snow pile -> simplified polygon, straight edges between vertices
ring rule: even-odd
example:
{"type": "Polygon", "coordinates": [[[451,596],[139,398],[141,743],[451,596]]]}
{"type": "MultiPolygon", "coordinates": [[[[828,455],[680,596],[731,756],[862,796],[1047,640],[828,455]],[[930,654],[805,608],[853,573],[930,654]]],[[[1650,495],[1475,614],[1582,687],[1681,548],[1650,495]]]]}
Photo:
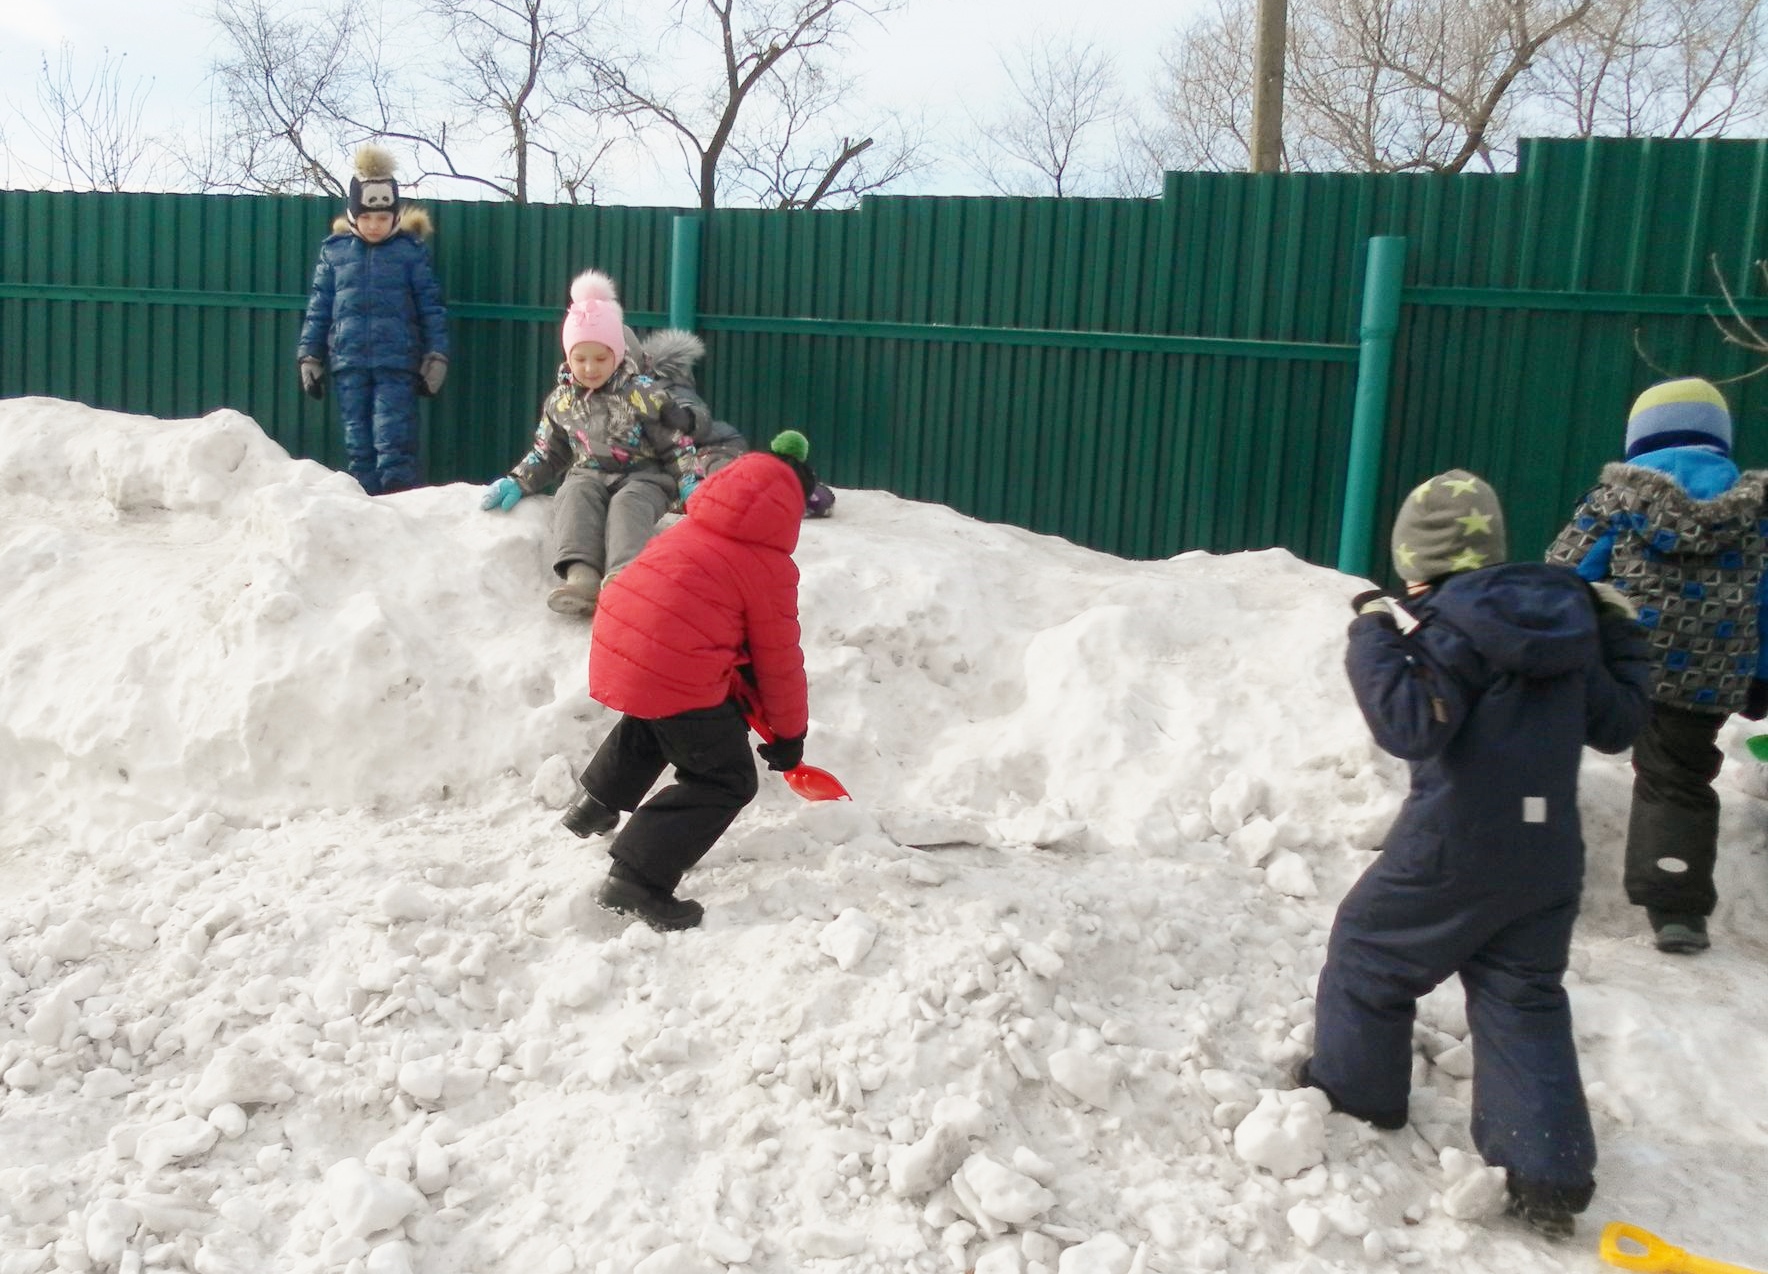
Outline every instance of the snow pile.
{"type": "MultiPolygon", "coordinates": [[[[555,820],[608,716],[585,696],[583,627],[545,611],[545,499],[493,517],[461,486],[367,500],[348,480],[285,456],[236,413],[165,423],[24,399],[0,404],[0,800],[0,1274],[45,1270],[679,1274],[973,1270],[981,1274],[1154,1274],[1345,1269],[1583,1270],[1585,1245],[1555,1249],[1501,1217],[1502,1178],[1470,1153],[1468,1028],[1452,985],[1421,1006],[1412,1126],[1381,1135],[1286,1087],[1285,1069],[1308,1050],[1313,987],[1335,901],[1364,865],[1403,792],[1404,769],[1370,747],[1340,673],[1348,580],[1277,551],[1135,564],[874,492],[843,492],[837,518],[808,525],[799,555],[813,719],[808,758],[843,777],[854,804],[805,805],[774,779],[683,889],[708,906],[703,929],[664,938],[590,906],[605,842],[575,842],[555,820]]],[[[1716,1256],[1768,1262],[1752,1184],[1768,1174],[1768,1046],[1750,1027],[1765,992],[1763,806],[1728,786],[1715,952],[1666,962],[1618,896],[1625,763],[1591,756],[1584,784],[1592,869],[1572,991],[1604,1162],[1585,1236],[1620,1216],[1716,1256]]]]}

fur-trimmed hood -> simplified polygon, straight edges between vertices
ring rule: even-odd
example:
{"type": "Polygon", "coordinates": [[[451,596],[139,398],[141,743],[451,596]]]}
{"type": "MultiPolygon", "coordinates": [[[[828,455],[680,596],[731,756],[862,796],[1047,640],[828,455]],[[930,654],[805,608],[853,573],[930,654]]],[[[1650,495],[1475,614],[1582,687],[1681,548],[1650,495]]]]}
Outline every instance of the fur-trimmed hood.
{"type": "MultiPolygon", "coordinates": [[[[427,241],[433,232],[433,224],[425,209],[416,204],[401,204],[394,233],[405,233],[421,241],[427,241]]],[[[341,213],[333,220],[332,229],[333,234],[351,234],[353,230],[347,215],[341,213]]]]}
{"type": "Polygon", "coordinates": [[[1712,554],[1735,543],[1744,531],[1753,530],[1768,496],[1768,471],[1755,470],[1743,472],[1731,488],[1711,499],[1696,499],[1670,474],[1635,461],[1606,463],[1600,475],[1603,484],[1615,490],[1639,537],[1649,542],[1658,531],[1672,533],[1682,552],[1712,554]]]}
{"type": "Polygon", "coordinates": [[[677,329],[663,329],[653,333],[642,342],[640,366],[657,379],[666,382],[685,381],[692,384],[694,367],[705,355],[705,346],[701,338],[689,332],[677,329]]]}

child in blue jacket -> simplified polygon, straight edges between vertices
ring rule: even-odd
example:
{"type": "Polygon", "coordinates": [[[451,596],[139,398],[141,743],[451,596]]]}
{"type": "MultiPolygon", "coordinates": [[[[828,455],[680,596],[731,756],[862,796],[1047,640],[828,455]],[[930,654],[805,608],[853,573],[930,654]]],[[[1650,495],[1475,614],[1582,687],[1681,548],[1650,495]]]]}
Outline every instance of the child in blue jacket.
{"type": "Polygon", "coordinates": [[[421,482],[417,453],[416,396],[437,394],[447,372],[446,311],[425,240],[430,232],[430,220],[420,208],[401,204],[391,154],[371,144],[357,151],[347,210],[319,251],[297,355],[303,389],[312,398],[323,398],[328,366],[344,424],[348,470],[370,496],[415,487],[421,482]]]}
{"type": "Polygon", "coordinates": [[[1732,711],[1759,721],[1768,710],[1768,647],[1763,641],[1768,563],[1768,471],[1740,472],[1730,457],[1731,417],[1722,394],[1708,380],[1686,378],[1653,385],[1636,399],[1627,425],[1624,463],[1609,463],[1548,551],[1548,561],[1573,566],[1587,580],[1610,580],[1632,600],[1648,636],[1653,673],[1652,713],[1633,750],[1634,781],[1625,855],[1624,885],[1630,902],[1645,909],[1659,950],[1676,954],[1696,953],[1710,946],[1706,923],[1718,900],[1714,883],[1720,803],[1712,784],[1723,763],[1715,738],[1732,711]]]}
{"type": "Polygon", "coordinates": [[[1384,1129],[1400,1129],[1408,1118],[1416,1001],[1455,973],[1464,987],[1474,1060],[1471,1135],[1486,1163],[1504,1168],[1513,1209],[1549,1237],[1568,1237],[1594,1192],[1595,1143],[1578,1067],[1564,978],[1585,863],[1576,796],[1583,746],[1613,753],[1627,748],[1646,717],[1650,675],[1642,637],[1618,594],[1589,585],[1564,566],[1506,562],[1503,513],[1490,486],[1462,470],[1427,479],[1406,498],[1392,531],[1395,570],[1410,585],[1404,602],[1372,591],[1355,599],[1346,660],[1353,692],[1378,745],[1411,764],[1411,787],[1377,859],[1346,895],[1336,914],[1317,990],[1314,1055],[1297,1070],[1298,1081],[1323,1090],[1335,1108],[1384,1129]]]}

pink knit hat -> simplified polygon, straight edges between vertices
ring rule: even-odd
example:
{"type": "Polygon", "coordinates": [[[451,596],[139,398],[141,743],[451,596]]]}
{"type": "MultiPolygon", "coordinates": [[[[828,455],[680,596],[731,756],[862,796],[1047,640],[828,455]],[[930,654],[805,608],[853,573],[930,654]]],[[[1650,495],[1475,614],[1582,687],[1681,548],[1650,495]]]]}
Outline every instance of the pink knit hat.
{"type": "Polygon", "coordinates": [[[562,337],[564,351],[568,355],[575,345],[585,342],[600,343],[613,351],[617,361],[625,358],[624,318],[613,281],[606,274],[592,269],[577,275],[571,286],[572,301],[563,322],[562,337]]]}

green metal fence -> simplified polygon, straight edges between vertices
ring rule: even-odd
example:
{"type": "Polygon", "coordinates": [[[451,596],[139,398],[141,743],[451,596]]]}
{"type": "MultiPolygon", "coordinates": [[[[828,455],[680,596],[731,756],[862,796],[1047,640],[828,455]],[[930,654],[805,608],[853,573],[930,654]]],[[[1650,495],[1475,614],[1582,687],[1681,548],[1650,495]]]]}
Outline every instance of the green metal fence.
{"type": "MultiPolygon", "coordinates": [[[[1365,258],[1372,235],[1405,236],[1406,267],[1374,520],[1378,542],[1398,495],[1431,471],[1462,464],[1492,479],[1507,501],[1516,552],[1537,553],[1603,460],[1616,457],[1629,399],[1657,377],[1634,346],[1674,374],[1742,375],[1762,357],[1725,344],[1707,312],[1719,303],[1711,257],[1752,316],[1768,315],[1754,261],[1763,254],[1768,141],[1600,141],[1528,142],[1514,175],[1169,174],[1159,200],[873,198],[850,212],[715,211],[699,228],[698,288],[670,289],[676,210],[430,203],[455,349],[448,387],[422,410],[430,480],[488,480],[518,456],[559,356],[556,329],[569,278],[590,264],[610,270],[639,329],[695,304],[709,348],[702,385],[718,412],[758,438],[790,425],[810,433],[819,465],[837,485],[882,487],[1131,556],[1283,545],[1318,562],[1336,561],[1344,502],[1365,258]]],[[[0,192],[0,395],[49,394],[170,418],[235,406],[294,453],[341,461],[336,416],[300,396],[292,357],[311,264],[337,205],[317,199],[0,192]]],[[[1764,382],[1731,386],[1742,461],[1764,457],[1764,382]]]]}

